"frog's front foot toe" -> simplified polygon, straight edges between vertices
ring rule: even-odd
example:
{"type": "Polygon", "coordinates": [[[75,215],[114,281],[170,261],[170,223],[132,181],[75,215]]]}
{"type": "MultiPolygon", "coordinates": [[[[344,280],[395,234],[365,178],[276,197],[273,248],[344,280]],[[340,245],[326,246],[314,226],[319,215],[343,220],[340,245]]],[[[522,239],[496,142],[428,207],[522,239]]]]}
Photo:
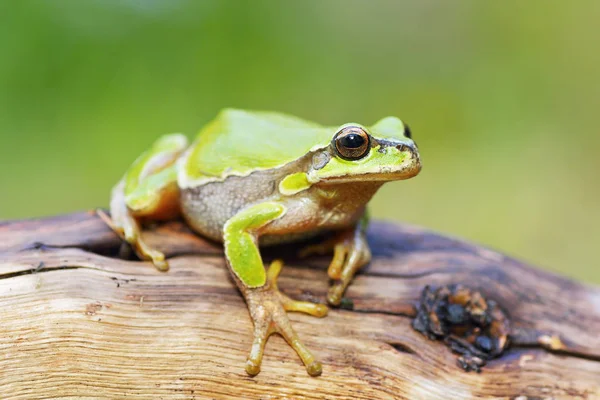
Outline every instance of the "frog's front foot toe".
{"type": "Polygon", "coordinates": [[[277,279],[283,267],[283,262],[280,260],[274,260],[271,264],[267,272],[267,278],[268,284],[272,290],[274,290],[279,298],[283,307],[287,311],[300,312],[318,317],[323,317],[327,315],[328,311],[328,307],[323,304],[294,300],[279,291],[277,283],[277,279]]]}
{"type": "Polygon", "coordinates": [[[257,376],[261,369],[260,367],[261,361],[260,359],[254,359],[248,358],[245,369],[249,376],[257,376]]]}
{"type": "Polygon", "coordinates": [[[139,238],[132,244],[137,255],[142,259],[147,259],[151,260],[154,266],[160,271],[169,271],[169,265],[165,258],[165,254],[155,249],[148,246],[145,242],[139,238]]]}
{"type": "Polygon", "coordinates": [[[280,292],[277,287],[276,280],[282,266],[281,261],[274,261],[267,273],[268,282],[265,287],[248,289],[245,295],[254,325],[254,338],[251,350],[245,368],[247,373],[253,376],[259,373],[266,342],[271,334],[279,333],[297,353],[304,364],[309,375],[318,377],[322,372],[322,365],[303,344],[292,327],[287,315],[287,311],[297,311],[320,317],[325,316],[329,310],[326,305],[307,302],[295,301],[280,292]]]}
{"type": "Polygon", "coordinates": [[[355,235],[356,236],[346,238],[338,243],[334,248],[334,256],[328,268],[328,276],[334,281],[333,285],[329,288],[327,299],[329,304],[337,306],[339,305],[348,286],[359,269],[370,261],[371,257],[371,253],[363,234],[355,235]]]}
{"type": "Polygon", "coordinates": [[[343,285],[340,283],[336,283],[330,287],[328,291],[327,298],[328,303],[334,306],[336,306],[340,305],[344,292],[345,291],[343,285]]]}

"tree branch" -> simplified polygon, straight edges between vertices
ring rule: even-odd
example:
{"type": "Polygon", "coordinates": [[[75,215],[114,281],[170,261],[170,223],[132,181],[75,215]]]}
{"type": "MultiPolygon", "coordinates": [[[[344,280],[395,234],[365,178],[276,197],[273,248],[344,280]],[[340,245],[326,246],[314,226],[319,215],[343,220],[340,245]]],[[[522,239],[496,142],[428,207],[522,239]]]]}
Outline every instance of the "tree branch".
{"type": "MultiPolygon", "coordinates": [[[[148,263],[130,259],[122,250],[121,241],[91,212],[44,219],[0,223],[0,399],[53,397],[150,399],[234,398],[353,399],[450,399],[501,398],[600,398],[600,288],[571,281],[531,267],[496,252],[410,226],[374,223],[369,233],[374,260],[356,279],[347,292],[354,310],[332,310],[323,320],[293,313],[290,317],[301,338],[323,362],[323,376],[311,379],[294,353],[278,336],[268,342],[261,374],[251,379],[242,369],[251,343],[251,323],[244,303],[227,272],[220,247],[190,233],[181,222],[168,223],[145,232],[146,240],[171,256],[171,271],[161,274],[148,263]],[[485,366],[482,373],[466,373],[456,365],[456,356],[441,342],[429,340],[410,327],[420,293],[426,285],[437,287],[458,282],[496,301],[510,316],[512,347],[485,366]]],[[[326,270],[328,257],[297,260],[291,247],[268,250],[266,258],[283,256],[287,264],[279,281],[282,291],[295,298],[324,301],[328,285],[326,270]]]]}

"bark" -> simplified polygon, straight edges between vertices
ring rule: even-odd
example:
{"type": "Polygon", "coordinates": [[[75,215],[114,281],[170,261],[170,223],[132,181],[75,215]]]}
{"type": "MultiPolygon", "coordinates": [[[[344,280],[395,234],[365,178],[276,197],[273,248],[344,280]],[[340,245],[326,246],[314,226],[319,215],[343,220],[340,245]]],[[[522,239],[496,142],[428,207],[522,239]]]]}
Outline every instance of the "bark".
{"type": "MultiPolygon", "coordinates": [[[[600,288],[572,281],[532,267],[491,250],[411,226],[374,223],[368,233],[374,256],[371,264],[358,275],[346,294],[354,303],[354,310],[334,309],[322,319],[291,313],[292,322],[303,342],[323,361],[323,376],[309,378],[294,351],[277,335],[268,342],[261,373],[255,377],[246,376],[243,366],[251,344],[252,326],[244,303],[228,274],[220,247],[191,234],[181,222],[167,223],[144,232],[147,240],[171,256],[171,270],[164,274],[147,263],[131,259],[122,249],[120,240],[91,212],[43,219],[0,223],[0,399],[81,398],[88,399],[193,399],[216,398],[249,399],[472,399],[490,398],[531,399],[600,399],[600,288]],[[410,328],[419,296],[425,285],[437,287],[457,283],[478,291],[496,302],[510,317],[512,345],[502,356],[489,362],[480,373],[468,373],[457,367],[457,357],[442,342],[431,340],[410,328]]],[[[297,260],[289,247],[267,251],[266,259],[282,255],[287,264],[278,282],[282,291],[294,298],[324,301],[328,285],[326,270],[328,256],[297,260]]]]}

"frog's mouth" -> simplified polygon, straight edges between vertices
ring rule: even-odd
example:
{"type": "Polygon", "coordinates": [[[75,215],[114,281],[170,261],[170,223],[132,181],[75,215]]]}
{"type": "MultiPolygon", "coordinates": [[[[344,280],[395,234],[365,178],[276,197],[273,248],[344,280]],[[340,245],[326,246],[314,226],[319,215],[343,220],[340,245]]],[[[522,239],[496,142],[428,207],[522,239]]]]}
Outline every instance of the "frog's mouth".
{"type": "Polygon", "coordinates": [[[341,175],[325,177],[319,179],[319,182],[325,184],[331,183],[332,184],[357,182],[358,181],[369,181],[374,182],[376,181],[383,182],[409,179],[417,175],[421,169],[421,163],[417,161],[403,168],[382,168],[376,172],[349,173],[341,175]]]}

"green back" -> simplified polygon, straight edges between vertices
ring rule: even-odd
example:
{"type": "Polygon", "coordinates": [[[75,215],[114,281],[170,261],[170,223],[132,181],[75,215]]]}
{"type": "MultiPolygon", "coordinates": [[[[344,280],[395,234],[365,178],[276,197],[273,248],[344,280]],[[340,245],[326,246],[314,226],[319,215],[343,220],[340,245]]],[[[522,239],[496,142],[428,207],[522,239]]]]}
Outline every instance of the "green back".
{"type": "Polygon", "coordinates": [[[203,128],[199,133],[184,166],[187,177],[192,180],[208,180],[223,179],[230,175],[246,175],[254,171],[278,167],[300,158],[312,150],[326,147],[332,139],[336,128],[328,128],[296,117],[274,112],[261,112],[230,109],[225,109],[212,121],[203,128]]]}
{"type": "MultiPolygon", "coordinates": [[[[183,187],[189,187],[211,181],[222,180],[231,175],[244,176],[256,171],[276,168],[301,158],[311,151],[327,147],[340,127],[327,127],[289,115],[273,112],[239,110],[235,109],[225,109],[201,130],[185,158],[184,163],[179,175],[179,184],[183,187]]],[[[368,129],[372,135],[379,138],[411,141],[403,135],[405,128],[401,120],[395,117],[387,117],[382,119],[368,129]]]]}

